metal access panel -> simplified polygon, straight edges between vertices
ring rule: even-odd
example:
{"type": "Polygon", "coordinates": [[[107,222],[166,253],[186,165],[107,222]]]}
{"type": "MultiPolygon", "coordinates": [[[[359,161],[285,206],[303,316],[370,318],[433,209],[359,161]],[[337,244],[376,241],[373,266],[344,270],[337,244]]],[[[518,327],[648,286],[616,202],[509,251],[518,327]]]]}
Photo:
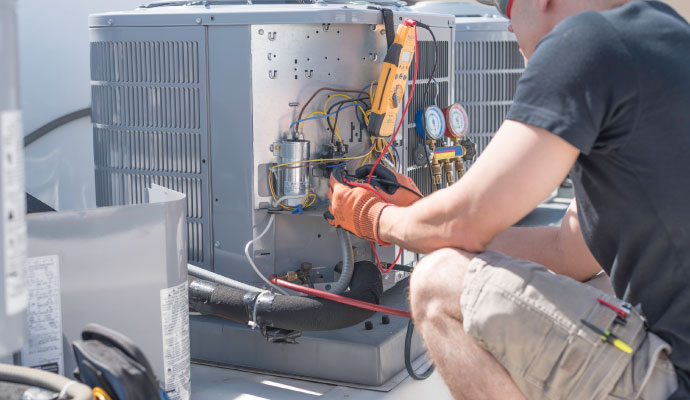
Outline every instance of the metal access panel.
{"type": "MultiPolygon", "coordinates": [[[[207,5],[159,6],[91,17],[92,80],[94,115],[94,143],[98,204],[102,205],[138,203],[147,184],[156,183],[188,194],[189,261],[237,280],[259,284],[244,255],[245,244],[264,229],[271,197],[267,185],[267,166],[277,161],[270,149],[272,143],[286,136],[302,105],[320,87],[360,89],[368,93],[371,82],[378,77],[387,46],[381,11],[358,5],[207,5]]],[[[280,213],[269,233],[252,247],[257,267],[266,275],[294,269],[303,262],[330,268],[341,260],[335,230],[321,218],[326,206],[327,180],[313,170],[309,181],[319,197],[314,207],[299,215],[280,213]]],[[[453,97],[452,72],[454,25],[451,16],[414,12],[403,8],[394,10],[396,25],[408,16],[423,21],[434,28],[439,50],[433,94],[427,103],[420,98],[435,57],[430,35],[422,29],[418,29],[420,61],[417,87],[409,114],[425,104],[449,105],[453,97]]],[[[411,164],[408,154],[417,144],[413,116],[405,120],[395,143],[401,171],[412,175],[425,194],[431,191],[427,172],[411,164]]],[[[372,144],[353,112],[342,112],[338,122],[341,137],[350,146],[348,155],[358,155],[372,144]]],[[[311,141],[312,160],[330,139],[322,121],[308,121],[303,128],[305,138],[311,141]]],[[[369,243],[354,238],[359,259],[372,259],[369,243]]],[[[323,107],[327,93],[322,93],[305,109],[305,115],[323,107]]],[[[393,261],[395,248],[379,249],[383,261],[393,261]]],[[[408,265],[416,260],[416,255],[406,252],[402,261],[408,265]]]]}

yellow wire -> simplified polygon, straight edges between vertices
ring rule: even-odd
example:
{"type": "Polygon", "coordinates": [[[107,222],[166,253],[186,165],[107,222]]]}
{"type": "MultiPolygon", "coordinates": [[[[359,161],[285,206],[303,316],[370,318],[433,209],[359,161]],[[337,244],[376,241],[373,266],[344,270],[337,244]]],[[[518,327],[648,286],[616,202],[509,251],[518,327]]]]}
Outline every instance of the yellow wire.
{"type": "MultiPolygon", "coordinates": [[[[359,156],[343,158],[323,159],[305,160],[292,162],[271,166],[268,178],[269,187],[274,201],[278,202],[278,198],[275,192],[273,181],[273,169],[286,166],[298,164],[311,163],[318,162],[341,161],[360,159],[366,157],[368,158],[374,150],[373,145],[367,153],[359,156]]],[[[316,200],[316,195],[310,191],[303,200],[303,208],[306,208],[314,204],[316,200]],[[310,197],[312,201],[308,201],[310,197]]],[[[283,208],[287,210],[293,210],[295,207],[286,206],[281,203],[277,203],[283,208]]]]}
{"type": "MultiPolygon", "coordinates": [[[[327,99],[324,104],[324,113],[328,113],[328,104],[331,99],[337,97],[343,97],[347,99],[354,99],[350,96],[345,94],[339,93],[331,95],[327,98],[327,99]]],[[[365,122],[367,125],[369,121],[366,111],[360,104],[356,104],[356,106],[362,113],[365,117],[365,122]]]]}
{"type": "MultiPolygon", "coordinates": [[[[305,119],[315,115],[327,115],[323,112],[319,111],[313,111],[304,118],[305,119]]],[[[342,143],[343,143],[343,141],[338,132],[336,128],[335,134],[338,140],[342,143]]],[[[303,124],[307,121],[302,121],[301,123],[300,121],[299,129],[302,129],[303,124]]],[[[330,119],[333,121],[332,117],[327,117],[330,119]]]]}
{"type": "MultiPolygon", "coordinates": [[[[328,112],[328,104],[331,99],[337,97],[343,97],[347,99],[352,99],[352,97],[348,95],[340,93],[329,95],[324,104],[324,111],[321,115],[326,115],[328,112]]],[[[370,109],[368,114],[360,104],[356,104],[356,106],[362,113],[364,117],[364,121],[367,126],[369,123],[369,119],[370,109]]],[[[339,139],[342,144],[344,142],[340,139],[339,130],[334,118],[332,116],[328,116],[329,119],[334,125],[335,134],[339,139]]]]}
{"type": "MultiPolygon", "coordinates": [[[[302,201],[303,208],[307,208],[314,204],[316,200],[316,196],[313,192],[309,192],[302,201]]],[[[273,184],[272,171],[269,175],[269,187],[274,201],[278,201],[273,184]]],[[[286,206],[281,203],[278,203],[281,207],[287,210],[293,210],[297,207],[286,206]]]]}
{"type": "Polygon", "coordinates": [[[377,86],[379,81],[375,80],[371,82],[369,89],[370,98],[373,105],[374,98],[372,90],[375,83],[376,83],[377,86]]]}

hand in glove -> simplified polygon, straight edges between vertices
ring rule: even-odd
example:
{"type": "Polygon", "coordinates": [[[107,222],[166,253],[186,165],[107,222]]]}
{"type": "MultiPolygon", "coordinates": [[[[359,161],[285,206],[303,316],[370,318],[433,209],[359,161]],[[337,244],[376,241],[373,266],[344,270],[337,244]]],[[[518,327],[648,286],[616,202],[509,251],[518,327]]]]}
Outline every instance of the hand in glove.
{"type": "MultiPolygon", "coordinates": [[[[379,164],[374,170],[370,184],[375,189],[379,192],[388,203],[401,207],[405,207],[410,205],[422,198],[421,192],[412,179],[409,177],[390,170],[379,164]]],[[[358,168],[355,172],[355,178],[366,181],[373,166],[369,164],[358,168]]]]}
{"type": "MultiPolygon", "coordinates": [[[[379,218],[384,208],[392,204],[400,206],[408,206],[420,198],[417,187],[411,179],[387,170],[383,167],[378,166],[370,184],[347,181],[344,168],[335,168],[331,175],[329,195],[330,207],[324,216],[331,225],[344,228],[357,236],[384,245],[388,245],[379,238],[378,233],[379,218]],[[404,189],[401,185],[405,186],[409,189],[404,189]]],[[[363,179],[367,177],[372,166],[364,166],[357,170],[355,176],[363,179]]]]}

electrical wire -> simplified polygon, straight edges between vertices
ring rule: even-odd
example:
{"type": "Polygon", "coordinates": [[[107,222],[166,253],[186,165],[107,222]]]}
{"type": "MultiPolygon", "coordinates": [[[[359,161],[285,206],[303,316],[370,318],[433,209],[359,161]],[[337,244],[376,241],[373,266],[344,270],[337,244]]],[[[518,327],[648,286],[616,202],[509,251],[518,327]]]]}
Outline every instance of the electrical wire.
{"type": "Polygon", "coordinates": [[[396,155],[396,172],[400,172],[400,166],[402,166],[402,163],[398,164],[397,161],[400,160],[400,155],[396,147],[394,146],[392,146],[392,148],[396,155]]]}
{"type": "MultiPolygon", "coordinates": [[[[418,23],[419,26],[426,30],[431,34],[434,44],[434,65],[426,85],[424,94],[422,100],[428,104],[434,104],[428,101],[427,96],[432,81],[435,81],[434,75],[437,67],[439,54],[437,41],[433,31],[430,26],[423,23],[418,23]]],[[[433,186],[433,177],[429,154],[427,148],[426,143],[422,143],[425,153],[430,182],[433,186]]],[[[438,98],[439,92],[438,87],[438,83],[436,83],[436,95],[438,98]]]]}
{"type": "Polygon", "coordinates": [[[271,287],[275,289],[279,292],[285,295],[288,295],[288,293],[277,285],[276,285],[269,280],[263,275],[255,264],[252,258],[249,253],[249,247],[255,242],[262,238],[269,230],[273,223],[275,218],[275,214],[271,214],[268,222],[264,230],[255,238],[249,241],[245,246],[244,252],[251,266],[259,278],[260,278],[271,287]]]}
{"type": "Polygon", "coordinates": [[[434,372],[435,368],[433,364],[429,366],[427,370],[422,373],[418,374],[414,369],[412,365],[411,354],[411,346],[412,336],[414,329],[414,324],[411,318],[408,322],[405,340],[404,351],[404,356],[405,366],[407,371],[411,378],[415,380],[424,380],[428,378],[434,372]]]}
{"type": "Polygon", "coordinates": [[[402,310],[367,302],[346,297],[329,292],[301,286],[290,282],[279,279],[273,274],[269,279],[272,282],[283,287],[302,293],[355,307],[369,310],[408,318],[412,318],[410,312],[402,310]]]}
{"type": "MultiPolygon", "coordinates": [[[[369,156],[373,150],[373,146],[365,153],[358,156],[352,157],[306,160],[297,161],[271,166],[269,171],[268,182],[270,191],[274,201],[283,208],[287,210],[294,210],[295,207],[286,206],[278,199],[273,182],[273,173],[276,168],[281,168],[296,165],[300,165],[295,168],[307,167],[300,164],[310,164],[319,163],[319,164],[331,162],[351,161],[369,156]]],[[[310,191],[304,199],[302,204],[303,208],[309,207],[315,203],[316,199],[316,195],[310,191]]]]}
{"type": "MultiPolygon", "coordinates": [[[[288,129],[290,129],[296,125],[309,120],[319,119],[326,118],[330,116],[334,115],[334,113],[330,113],[330,114],[323,115],[319,115],[302,119],[300,119],[293,121],[290,125],[288,129]]],[[[354,103],[353,105],[349,105],[343,108],[347,108],[355,106],[354,103]]],[[[298,130],[294,131],[297,132],[297,131],[298,130]]],[[[299,130],[299,125],[298,128],[299,130]]]]}
{"type": "MultiPolygon", "coordinates": [[[[326,87],[322,87],[313,93],[311,97],[307,101],[301,109],[297,119],[300,120],[306,108],[317,95],[321,92],[325,90],[336,92],[351,93],[360,93],[366,95],[367,93],[363,91],[346,89],[338,89],[326,87]]],[[[297,130],[294,131],[297,133],[297,130]]]]}
{"type": "MultiPolygon", "coordinates": [[[[408,99],[403,111],[402,116],[396,129],[391,139],[382,153],[378,157],[373,165],[368,178],[367,183],[370,184],[376,166],[380,163],[383,156],[395,140],[403,123],[413,96],[415,87],[416,85],[418,69],[418,45],[416,21],[411,21],[414,25],[415,47],[415,68],[413,78],[413,83],[409,94],[408,99]]],[[[392,267],[387,270],[384,270],[380,262],[373,242],[371,242],[372,250],[375,256],[378,268],[383,272],[384,271],[389,272],[392,267]]],[[[391,265],[395,265],[402,254],[402,249],[401,247],[395,260],[391,265]]],[[[364,187],[376,193],[377,193],[372,187],[364,187]]],[[[407,23],[408,19],[404,22],[407,23]]]]}
{"type": "MultiPolygon", "coordinates": [[[[428,31],[431,35],[433,40],[434,46],[434,64],[430,75],[425,88],[424,94],[422,98],[426,103],[427,99],[427,95],[437,67],[438,61],[438,46],[436,38],[433,31],[429,25],[419,22],[418,21],[417,25],[428,31]]],[[[431,104],[428,101],[427,104],[431,104]]]]}
{"type": "MultiPolygon", "coordinates": [[[[417,36],[416,21],[413,21],[415,28],[414,32],[415,34],[415,68],[413,78],[413,82],[407,102],[403,111],[402,116],[396,129],[391,139],[388,143],[384,152],[388,150],[388,149],[395,140],[400,129],[401,128],[406,115],[414,93],[417,79],[418,67],[418,41],[417,36]]],[[[368,178],[367,183],[370,183],[374,172],[375,167],[380,163],[383,154],[381,154],[373,165],[368,178]]]]}
{"type": "MultiPolygon", "coordinates": [[[[305,117],[305,118],[301,123],[299,128],[298,126],[298,131],[304,123],[307,119],[308,121],[311,116],[316,115],[323,116],[324,119],[325,117],[330,128],[330,123],[331,117],[327,115],[327,113],[319,111],[313,111],[305,117]]],[[[336,129],[334,133],[338,139],[340,143],[343,143],[343,141],[336,129]]],[[[331,142],[333,141],[331,137],[331,142]]]]}
{"type": "MultiPolygon", "coordinates": [[[[291,211],[297,207],[287,206],[282,204],[282,200],[278,199],[274,188],[273,181],[273,170],[269,171],[268,181],[271,194],[273,198],[277,205],[278,205],[284,209],[291,211]]],[[[315,203],[316,199],[316,195],[312,192],[308,191],[307,195],[303,197],[302,204],[302,208],[307,208],[311,206],[315,203]]]]}
{"type": "Polygon", "coordinates": [[[373,98],[373,88],[374,86],[378,86],[378,80],[373,80],[369,86],[369,92],[370,98],[373,98]]]}
{"type": "Polygon", "coordinates": [[[332,133],[331,138],[331,142],[333,142],[333,133],[339,137],[337,124],[339,113],[342,109],[348,108],[352,106],[343,106],[348,103],[355,103],[357,106],[355,113],[357,117],[357,108],[362,111],[364,116],[368,124],[368,119],[370,112],[370,107],[366,105],[367,104],[360,100],[365,100],[369,98],[354,99],[350,98],[350,99],[337,102],[331,105],[332,106],[325,111],[329,114],[331,114],[334,108],[338,107],[338,109],[334,112],[335,118],[332,126],[330,122],[331,118],[327,120],[332,133]],[[357,102],[361,103],[369,109],[365,111],[357,102]]]}
{"type": "MultiPolygon", "coordinates": [[[[327,108],[328,110],[328,104],[330,100],[336,97],[343,97],[349,100],[356,101],[365,100],[370,98],[371,97],[364,98],[358,97],[354,99],[352,97],[345,94],[339,93],[335,93],[337,94],[329,95],[324,104],[324,113],[328,113],[327,108]]],[[[366,117],[366,113],[362,106],[358,105],[358,108],[362,113],[366,117]]],[[[361,103],[366,107],[367,105],[362,101],[361,103]]],[[[368,125],[368,119],[367,117],[365,121],[368,125]]]]}

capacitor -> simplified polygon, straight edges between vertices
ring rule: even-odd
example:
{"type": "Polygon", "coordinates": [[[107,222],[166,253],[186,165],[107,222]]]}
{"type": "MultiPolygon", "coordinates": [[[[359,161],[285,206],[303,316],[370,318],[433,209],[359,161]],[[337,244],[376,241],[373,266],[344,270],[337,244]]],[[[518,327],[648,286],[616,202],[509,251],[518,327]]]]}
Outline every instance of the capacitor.
{"type": "Polygon", "coordinates": [[[442,110],[436,106],[430,106],[423,109],[418,110],[415,119],[417,132],[421,139],[425,140],[426,139],[437,140],[442,137],[446,129],[446,122],[442,110]]]}
{"type": "Polygon", "coordinates": [[[446,123],[445,136],[451,138],[460,138],[465,137],[469,129],[469,119],[466,110],[459,104],[452,104],[452,105],[443,109],[443,113],[445,117],[446,123]]]}
{"type": "Polygon", "coordinates": [[[279,185],[278,189],[279,197],[287,196],[292,198],[287,199],[282,202],[283,205],[294,207],[303,202],[304,197],[308,194],[309,186],[310,168],[308,163],[300,163],[298,162],[310,160],[310,141],[301,139],[290,139],[288,140],[281,140],[273,145],[273,150],[277,157],[277,165],[288,164],[283,167],[277,168],[279,185]]]}

